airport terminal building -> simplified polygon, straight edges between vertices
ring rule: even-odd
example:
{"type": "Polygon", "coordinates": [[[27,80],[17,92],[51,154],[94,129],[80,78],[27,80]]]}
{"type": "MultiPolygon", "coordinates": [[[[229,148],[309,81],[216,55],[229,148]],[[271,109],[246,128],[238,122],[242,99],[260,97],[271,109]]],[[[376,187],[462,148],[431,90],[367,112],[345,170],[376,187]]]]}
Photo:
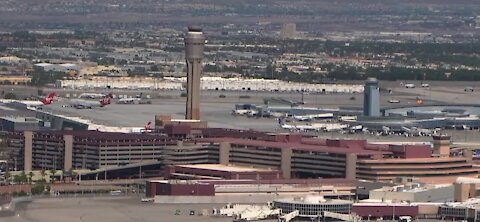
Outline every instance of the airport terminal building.
{"type": "MultiPolygon", "coordinates": [[[[372,144],[364,140],[348,140],[305,138],[297,134],[275,134],[227,129],[200,129],[194,130],[181,126],[171,126],[160,134],[110,133],[91,131],[31,131],[7,133],[7,145],[10,151],[10,163],[15,163],[9,168],[28,171],[34,169],[95,169],[121,166],[152,161],[159,163],[158,175],[164,175],[166,166],[185,164],[210,164],[235,165],[278,170],[279,174],[271,177],[284,179],[297,178],[334,178],[363,179],[377,181],[392,181],[398,177],[413,177],[427,182],[444,181],[460,176],[477,176],[479,169],[473,166],[471,152],[464,152],[463,156],[450,156],[450,137],[434,136],[433,148],[429,145],[410,145],[372,144]],[[175,131],[175,127],[183,129],[175,131]]],[[[202,169],[204,175],[218,175],[211,169],[202,169]]],[[[172,170],[185,173],[185,167],[178,166],[172,170]]]]}

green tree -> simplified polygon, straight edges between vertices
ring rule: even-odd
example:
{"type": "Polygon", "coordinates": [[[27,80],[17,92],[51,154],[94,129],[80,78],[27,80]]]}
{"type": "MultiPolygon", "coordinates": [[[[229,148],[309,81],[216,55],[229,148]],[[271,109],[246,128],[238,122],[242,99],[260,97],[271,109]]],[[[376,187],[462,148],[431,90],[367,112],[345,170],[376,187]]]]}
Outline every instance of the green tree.
{"type": "Polygon", "coordinates": [[[41,177],[43,177],[40,179],[45,179],[46,174],[46,170],[44,169],[42,169],[40,173],[41,173],[41,177]]]}
{"type": "Polygon", "coordinates": [[[67,77],[67,74],[62,72],[48,71],[43,70],[45,69],[40,68],[36,68],[31,72],[28,74],[32,77],[31,84],[37,86],[41,86],[54,83],[58,80],[59,80],[63,79],[67,77]]]}
{"type": "Polygon", "coordinates": [[[26,183],[28,180],[26,173],[23,171],[21,171],[20,176],[19,174],[20,180],[22,183],[26,183]]]}
{"type": "Polygon", "coordinates": [[[264,76],[263,76],[264,78],[273,79],[275,75],[275,65],[274,67],[272,63],[269,63],[266,67],[264,76]]]}
{"type": "Polygon", "coordinates": [[[56,170],[55,169],[51,169],[50,171],[50,175],[51,181],[54,181],[55,179],[56,170]]]}
{"type": "Polygon", "coordinates": [[[34,175],[34,174],[31,170],[28,175],[29,179],[28,177],[30,183],[34,182],[33,181],[32,179],[34,175]]]}
{"type": "Polygon", "coordinates": [[[6,171],[5,174],[5,178],[7,185],[10,181],[11,173],[8,171],[6,171]]]}
{"type": "Polygon", "coordinates": [[[44,193],[46,189],[46,185],[45,181],[40,181],[36,183],[32,186],[31,191],[32,195],[39,195],[44,193]]]}

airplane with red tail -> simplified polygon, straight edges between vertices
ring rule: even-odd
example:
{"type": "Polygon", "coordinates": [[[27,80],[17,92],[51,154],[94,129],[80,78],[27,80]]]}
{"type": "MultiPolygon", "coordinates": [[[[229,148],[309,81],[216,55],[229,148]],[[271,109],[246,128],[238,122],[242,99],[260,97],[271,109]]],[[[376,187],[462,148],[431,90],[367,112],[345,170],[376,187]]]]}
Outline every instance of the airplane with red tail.
{"type": "Polygon", "coordinates": [[[150,120],[146,125],[145,128],[146,132],[147,131],[152,129],[152,124],[150,120]]]}
{"type": "Polygon", "coordinates": [[[111,96],[110,94],[98,101],[94,101],[81,99],[72,99],[68,101],[69,106],[79,109],[91,109],[99,107],[104,107],[110,104],[111,104],[111,96]]]}
{"type": "Polygon", "coordinates": [[[50,93],[45,97],[40,100],[41,101],[43,105],[49,105],[53,103],[54,98],[56,95],[57,94],[53,92],[51,93],[50,93]]]}

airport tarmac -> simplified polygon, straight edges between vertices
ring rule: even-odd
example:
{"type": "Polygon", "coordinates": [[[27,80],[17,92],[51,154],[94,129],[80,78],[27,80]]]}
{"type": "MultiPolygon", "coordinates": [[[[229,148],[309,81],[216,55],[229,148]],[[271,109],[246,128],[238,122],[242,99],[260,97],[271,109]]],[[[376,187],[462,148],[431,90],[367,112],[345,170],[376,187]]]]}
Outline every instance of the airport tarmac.
{"type": "MultiPolygon", "coordinates": [[[[15,214],[8,216],[0,217],[0,222],[98,222],[159,222],[157,221],[166,222],[192,221],[199,222],[231,222],[233,218],[223,217],[211,217],[212,209],[222,207],[222,204],[164,204],[142,203],[137,197],[91,197],[89,198],[56,198],[36,199],[29,203],[22,203],[17,206],[15,214]],[[210,214],[206,216],[201,216],[197,214],[205,210],[210,214]],[[190,215],[191,210],[195,211],[195,215],[190,215]],[[175,214],[178,209],[180,211],[180,215],[175,214]]],[[[277,220],[266,220],[268,222],[277,220]]]]}
{"type": "MultiPolygon", "coordinates": [[[[328,108],[349,107],[354,107],[360,110],[363,105],[363,94],[303,94],[296,92],[261,92],[247,91],[243,92],[227,91],[202,91],[201,102],[201,119],[209,122],[209,127],[222,127],[242,129],[253,129],[263,131],[280,131],[277,122],[274,118],[268,119],[262,119],[242,117],[232,117],[231,112],[237,103],[251,103],[259,105],[264,105],[264,99],[275,97],[297,101],[304,101],[306,107],[328,108]]],[[[174,118],[184,119],[186,97],[181,97],[181,91],[175,90],[154,91],[126,90],[110,90],[113,94],[134,96],[141,93],[152,96],[152,104],[139,105],[115,104],[115,99],[112,104],[105,107],[90,109],[78,109],[70,107],[62,107],[67,104],[65,98],[58,99],[55,103],[44,108],[45,110],[58,114],[88,119],[95,123],[109,126],[142,127],[149,121],[153,121],[155,115],[170,115],[174,118]]],[[[417,88],[408,89],[396,82],[380,82],[380,88],[391,89],[393,93],[387,93],[386,90],[381,92],[381,107],[392,107],[415,106],[417,97],[422,99],[424,105],[441,104],[477,104],[480,100],[479,92],[464,92],[464,86],[472,86],[468,83],[437,82],[431,83],[429,88],[421,88],[417,82],[417,88]],[[388,100],[399,100],[400,103],[391,104],[388,100]]],[[[79,94],[86,91],[75,91],[63,89],[43,89],[44,93],[54,91],[61,96],[79,94]]],[[[2,90],[17,92],[35,93],[36,88],[28,88],[17,86],[7,90],[4,85],[2,90]]],[[[91,90],[87,92],[108,93],[103,90],[91,90]]]]}
{"type": "MultiPolygon", "coordinates": [[[[143,126],[146,121],[153,120],[154,115],[161,114],[171,115],[176,118],[183,118],[185,110],[185,97],[180,97],[181,91],[151,91],[152,101],[152,105],[130,105],[112,104],[106,107],[89,110],[84,110],[61,106],[66,104],[65,99],[61,99],[54,104],[47,107],[47,110],[81,117],[92,118],[95,122],[129,126],[143,126]],[[124,118],[127,116],[133,118],[124,118]]],[[[265,99],[276,97],[297,101],[302,101],[302,95],[298,93],[274,92],[249,92],[203,91],[201,99],[201,112],[202,118],[210,122],[212,127],[252,128],[260,130],[272,130],[276,125],[270,121],[256,120],[253,126],[249,123],[245,124],[241,123],[235,123],[231,121],[231,112],[235,104],[242,103],[251,103],[259,105],[263,105],[265,99]],[[246,95],[250,98],[239,98],[246,95]],[[264,125],[268,125],[257,128],[257,125],[264,125]],[[219,98],[223,94],[226,98],[219,98]]],[[[381,103],[382,107],[415,106],[417,97],[422,98],[425,105],[432,104],[457,103],[479,103],[478,95],[474,93],[466,93],[461,91],[461,88],[457,88],[458,93],[448,92],[444,92],[446,86],[433,87],[429,89],[422,88],[408,89],[399,86],[392,88],[393,93],[381,93],[381,103]],[[400,100],[399,104],[390,104],[388,101],[393,99],[400,100]]],[[[363,105],[363,94],[303,94],[304,106],[322,108],[355,107],[360,109],[363,105]]],[[[118,95],[124,94],[120,91],[118,95]]]]}

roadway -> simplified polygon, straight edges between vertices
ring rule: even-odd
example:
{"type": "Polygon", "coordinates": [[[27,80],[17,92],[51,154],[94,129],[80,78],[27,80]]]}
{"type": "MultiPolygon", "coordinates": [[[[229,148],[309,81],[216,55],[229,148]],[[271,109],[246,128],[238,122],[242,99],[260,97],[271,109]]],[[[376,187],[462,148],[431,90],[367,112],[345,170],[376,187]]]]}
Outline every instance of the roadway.
{"type": "Polygon", "coordinates": [[[0,222],[96,222],[100,221],[105,222],[130,222],[134,221],[143,222],[156,222],[160,221],[165,222],[188,221],[203,222],[232,222],[231,218],[204,216],[198,216],[197,213],[205,210],[211,214],[214,207],[220,207],[223,205],[201,204],[164,204],[142,203],[137,197],[123,196],[112,196],[108,197],[87,197],[65,198],[54,198],[36,199],[29,203],[21,203],[17,205],[15,215],[6,215],[0,218],[0,222]],[[189,215],[191,210],[194,210],[196,215],[189,215]],[[176,210],[180,210],[180,215],[175,215],[176,210]]]}

